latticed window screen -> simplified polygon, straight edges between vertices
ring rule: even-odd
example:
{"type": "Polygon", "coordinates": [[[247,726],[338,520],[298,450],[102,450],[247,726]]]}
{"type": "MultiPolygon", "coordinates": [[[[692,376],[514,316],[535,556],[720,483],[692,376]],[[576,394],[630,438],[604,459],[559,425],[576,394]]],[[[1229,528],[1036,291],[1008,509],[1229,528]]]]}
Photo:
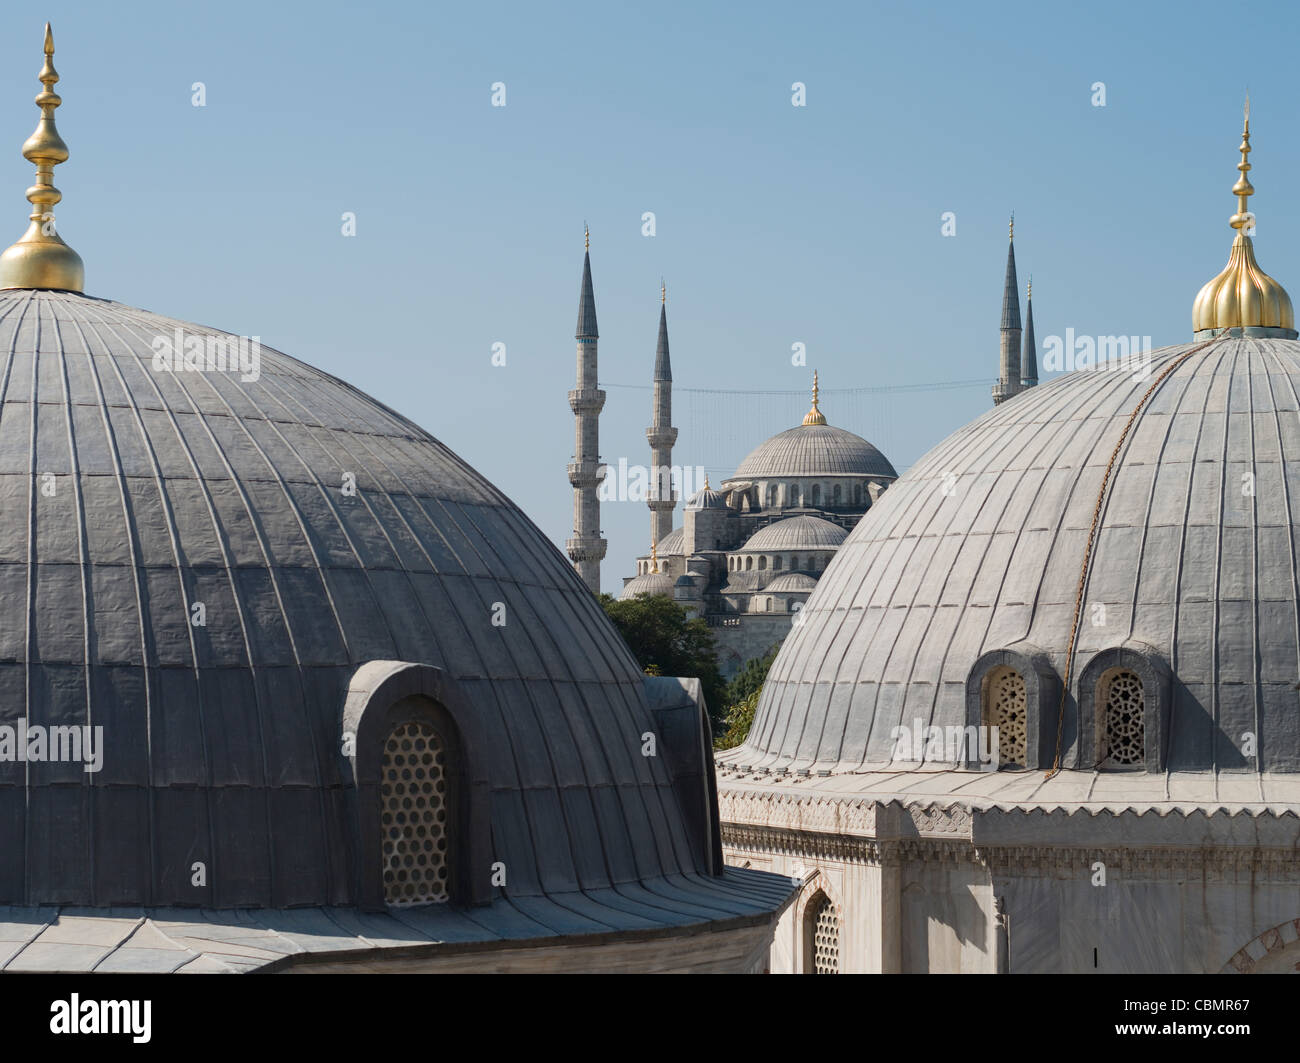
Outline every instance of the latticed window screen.
{"type": "Polygon", "coordinates": [[[414,721],[400,725],[391,732],[383,752],[381,783],[381,811],[385,900],[391,905],[402,906],[444,902],[449,899],[447,792],[445,753],[436,733],[427,723],[414,721]]]}
{"type": "Polygon", "coordinates": [[[998,727],[999,764],[1026,767],[1027,738],[1026,733],[1027,703],[1026,686],[1021,674],[1010,668],[1000,668],[990,678],[988,686],[988,702],[985,715],[986,726],[998,727]]]}
{"type": "Polygon", "coordinates": [[[823,894],[813,901],[807,924],[812,932],[812,973],[817,974],[839,974],[839,955],[840,927],[838,915],[827,897],[823,894]]]}
{"type": "Polygon", "coordinates": [[[1099,760],[1119,766],[1142,765],[1145,760],[1144,725],[1144,692],[1141,677],[1129,670],[1120,670],[1111,674],[1104,684],[1101,701],[1105,714],[1105,723],[1102,737],[1104,744],[1099,760]]]}

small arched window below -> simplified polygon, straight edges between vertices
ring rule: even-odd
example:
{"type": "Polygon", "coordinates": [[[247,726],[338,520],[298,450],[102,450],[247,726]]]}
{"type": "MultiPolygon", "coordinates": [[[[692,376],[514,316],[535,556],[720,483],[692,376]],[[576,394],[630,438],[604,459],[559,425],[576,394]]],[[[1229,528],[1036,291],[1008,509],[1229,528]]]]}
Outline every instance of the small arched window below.
{"type": "Polygon", "coordinates": [[[766,570],[767,566],[767,557],[764,555],[760,555],[758,558],[758,570],[766,570]]]}
{"type": "Polygon", "coordinates": [[[775,508],[777,504],[777,489],[776,485],[769,485],[767,492],[767,504],[768,508],[775,508]]]}
{"type": "Polygon", "coordinates": [[[444,746],[433,727],[424,721],[414,720],[395,726],[384,746],[381,769],[381,825],[384,895],[389,906],[402,907],[447,902],[450,896],[450,873],[448,848],[447,767],[444,746]]]}
{"type": "Polygon", "coordinates": [[[841,504],[842,500],[842,486],[839,484],[835,484],[833,488],[833,503],[837,506],[841,504]]]}
{"type": "Polygon", "coordinates": [[[862,501],[862,489],[861,485],[854,485],[854,505],[860,505],[862,501]]]}
{"type": "Polygon", "coordinates": [[[783,558],[779,555],[773,557],[773,569],[778,571],[782,569],[783,558]]]}
{"type": "Polygon", "coordinates": [[[752,570],[754,563],[754,559],[752,555],[746,558],[745,566],[746,570],[752,570]]]}
{"type": "Polygon", "coordinates": [[[800,503],[800,492],[797,484],[790,484],[788,487],[787,506],[794,507],[798,507],[800,503]]]}
{"type": "Polygon", "coordinates": [[[1145,764],[1145,693],[1141,678],[1132,669],[1112,669],[1103,675],[1099,684],[1097,703],[1101,708],[1103,716],[1099,729],[1098,762],[1101,767],[1126,769],[1140,767],[1145,764]]]}
{"type": "Polygon", "coordinates": [[[814,484],[812,488],[812,506],[818,506],[821,502],[821,484],[814,484]]]}
{"type": "Polygon", "coordinates": [[[1002,766],[1026,767],[1027,761],[1027,697],[1025,679],[1014,669],[1005,666],[995,669],[986,681],[983,723],[986,728],[996,727],[998,732],[998,763],[1002,766]]]}
{"type": "Polygon", "coordinates": [[[838,914],[827,896],[820,892],[809,904],[805,914],[806,960],[805,972],[813,974],[840,974],[839,952],[840,948],[840,928],[838,914]]]}

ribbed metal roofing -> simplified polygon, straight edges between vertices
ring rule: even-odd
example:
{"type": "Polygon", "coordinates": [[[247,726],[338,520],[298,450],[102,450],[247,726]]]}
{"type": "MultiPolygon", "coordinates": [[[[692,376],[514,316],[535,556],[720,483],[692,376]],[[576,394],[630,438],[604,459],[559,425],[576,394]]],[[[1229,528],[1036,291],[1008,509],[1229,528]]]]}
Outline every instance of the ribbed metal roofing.
{"type": "Polygon", "coordinates": [[[893,479],[897,474],[891,463],[870,443],[853,433],[830,425],[801,425],[777,434],[760,445],[742,461],[734,478],[743,480],[817,476],[856,475],[893,479]]]}
{"type": "Polygon", "coordinates": [[[580,297],[575,338],[579,339],[590,338],[598,338],[598,329],[589,252],[585,252],[583,271],[580,287],[580,297]]]}
{"type": "Polygon", "coordinates": [[[835,548],[845,541],[848,533],[843,527],[818,517],[803,515],[777,521],[758,530],[739,550],[747,552],[776,552],[780,551],[835,548]]]}
{"type": "Polygon", "coordinates": [[[681,555],[684,550],[684,528],[679,527],[674,529],[662,538],[656,546],[658,555],[662,557],[681,555]]]}
{"type": "MultiPolygon", "coordinates": [[[[844,768],[890,762],[895,726],[965,724],[967,674],[982,653],[1023,644],[1041,649],[1062,676],[1086,542],[1107,461],[1140,399],[1162,370],[1191,347],[1153,351],[1148,371],[1079,371],[1016,396],[937,445],[886,492],[840,547],[772,667],[741,762],[819,762],[844,768]]],[[[1174,367],[1137,418],[1115,468],[1096,539],[1073,674],[1097,651],[1130,643],[1147,644],[1164,657],[1175,678],[1167,730],[1169,770],[1300,771],[1300,580],[1296,560],[1300,526],[1300,341],[1224,338],[1174,367]],[[1243,757],[1238,742],[1246,732],[1257,737],[1259,760],[1243,757]]]]}
{"type": "Polygon", "coordinates": [[[103,725],[103,770],[86,774],[81,763],[0,763],[0,904],[201,905],[211,908],[354,904],[355,836],[340,728],[346,688],[362,662],[392,660],[437,665],[455,680],[491,741],[482,748],[494,858],[506,864],[511,899],[693,873],[700,868],[664,759],[640,756],[641,735],[655,727],[641,669],[568,562],[505,496],[425,431],[342,381],[265,347],[257,381],[232,372],[167,372],[153,369],[155,339],[225,334],[98,299],[63,292],[3,291],[0,300],[0,723],[103,725]],[[193,861],[206,863],[207,884],[191,884],[193,861]]]}
{"type": "Polygon", "coordinates": [[[672,598],[675,583],[672,577],[665,572],[661,571],[639,575],[627,583],[620,594],[620,600],[631,600],[639,594],[662,595],[672,598]]]}
{"type": "Polygon", "coordinates": [[[672,377],[668,333],[666,319],[666,305],[661,303],[661,314],[657,341],[654,380],[671,382],[672,377]]]}
{"type": "Polygon", "coordinates": [[[725,494],[714,489],[704,488],[692,495],[687,502],[686,508],[695,509],[729,509],[725,494]]]}
{"type": "Polygon", "coordinates": [[[787,572],[779,575],[763,587],[763,592],[782,593],[807,592],[815,588],[818,581],[811,576],[801,572],[787,572]]]}

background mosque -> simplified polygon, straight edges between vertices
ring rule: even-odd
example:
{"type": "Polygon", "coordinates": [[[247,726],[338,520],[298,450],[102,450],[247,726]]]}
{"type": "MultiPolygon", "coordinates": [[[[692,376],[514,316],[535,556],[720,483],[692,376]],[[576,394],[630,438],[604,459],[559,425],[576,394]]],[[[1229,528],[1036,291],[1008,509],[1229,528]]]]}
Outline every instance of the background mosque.
{"type": "MultiPolygon", "coordinates": [[[[721,674],[730,678],[750,659],[763,656],[783,640],[837,551],[860,520],[899,476],[890,460],[869,441],[846,429],[829,424],[820,406],[818,376],[814,373],[811,407],[800,424],[761,442],[715,490],[708,484],[685,501],[682,525],[673,526],[678,495],[662,470],[670,470],[679,431],[672,424],[672,374],[665,296],[663,289],[653,376],[652,422],[645,432],[650,446],[650,551],[636,559],[636,576],[625,577],[621,599],[647,594],[675,599],[689,615],[703,617],[713,630],[721,674]]],[[[569,400],[577,421],[576,454],[568,474],[575,493],[575,536],[569,540],[569,555],[594,591],[599,591],[599,563],[606,550],[599,533],[598,488],[604,473],[598,459],[598,420],[605,394],[588,387],[597,375],[596,348],[598,333],[588,248],[580,288],[578,327],[578,383],[569,400]]],[[[1030,285],[1023,330],[1011,225],[1001,309],[999,375],[992,394],[995,405],[1039,384],[1030,285]]]]}
{"type": "Polygon", "coordinates": [[[262,348],[260,376],[155,368],[155,337],[236,337],[85,294],[83,262],[55,230],[53,168],[69,154],[55,127],[53,40],[46,26],[39,125],[22,152],[37,168],[29,230],[0,257],[0,596],[0,729],[58,737],[66,751],[83,735],[102,734],[100,764],[0,753],[0,970],[79,972],[370,971],[747,971],[764,967],[776,915],[792,894],[788,878],[723,866],[713,764],[698,681],[647,677],[565,558],[508,498],[428,433],[353,387],[274,349],[262,348]]]}
{"type": "Polygon", "coordinates": [[[1073,373],[1000,401],[993,410],[943,440],[897,480],[843,542],[770,670],[747,742],[719,756],[725,853],[735,863],[796,875],[805,883],[778,929],[770,966],[783,972],[1297,972],[1300,968],[1300,568],[1300,352],[1290,297],[1254,260],[1247,109],[1229,263],[1194,299],[1191,343],[1154,351],[1141,373],[1124,363],[1073,373]],[[960,746],[899,741],[930,726],[966,737],[960,746]],[[995,728],[999,770],[978,770],[979,742],[995,728]]]}

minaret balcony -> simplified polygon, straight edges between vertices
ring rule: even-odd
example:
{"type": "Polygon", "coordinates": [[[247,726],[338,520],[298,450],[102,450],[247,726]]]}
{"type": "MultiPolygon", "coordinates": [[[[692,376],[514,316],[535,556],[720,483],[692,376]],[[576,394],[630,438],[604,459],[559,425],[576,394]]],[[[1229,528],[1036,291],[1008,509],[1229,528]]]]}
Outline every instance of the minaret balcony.
{"type": "Polygon", "coordinates": [[[566,550],[571,562],[600,562],[606,557],[607,542],[603,539],[582,537],[566,539],[566,550]]]}
{"type": "Polygon", "coordinates": [[[591,460],[571,462],[567,464],[568,479],[574,488],[596,488],[604,479],[607,472],[607,466],[597,461],[591,460]]]}
{"type": "Polygon", "coordinates": [[[584,413],[599,413],[603,407],[606,399],[606,393],[602,390],[594,388],[573,389],[568,392],[569,404],[574,415],[584,413]]]}
{"type": "Polygon", "coordinates": [[[674,427],[652,427],[646,429],[646,437],[650,446],[657,449],[670,448],[675,444],[678,436],[678,429],[674,427]]]}
{"type": "Polygon", "coordinates": [[[662,498],[648,498],[647,503],[648,507],[654,512],[665,511],[670,511],[675,508],[677,500],[677,496],[674,492],[670,497],[662,498]]]}

